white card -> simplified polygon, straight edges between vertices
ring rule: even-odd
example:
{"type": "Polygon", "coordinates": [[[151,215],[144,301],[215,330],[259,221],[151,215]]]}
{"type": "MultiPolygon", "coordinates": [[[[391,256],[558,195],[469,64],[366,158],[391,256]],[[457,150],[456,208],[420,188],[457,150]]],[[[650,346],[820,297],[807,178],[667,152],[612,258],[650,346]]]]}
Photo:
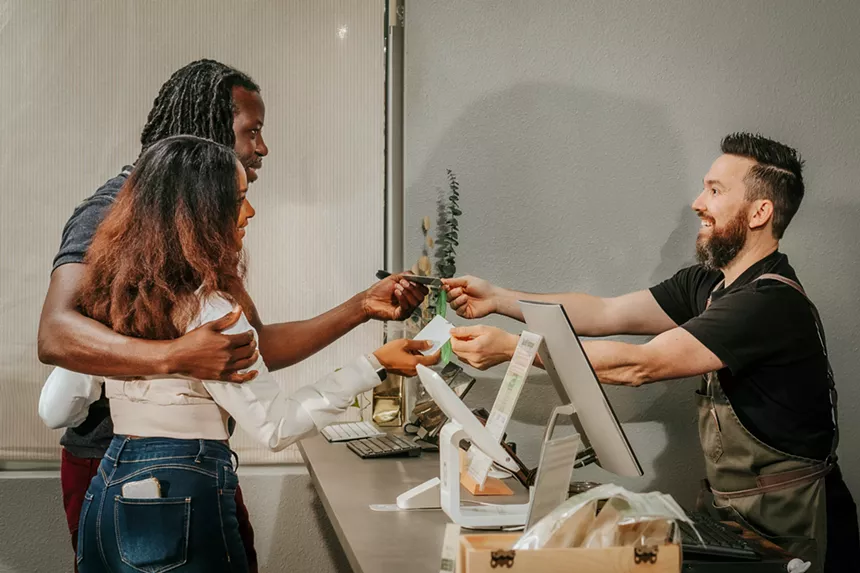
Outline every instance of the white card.
{"type": "Polygon", "coordinates": [[[413,338],[416,340],[429,340],[434,344],[430,349],[419,351],[425,355],[430,355],[438,351],[451,337],[450,331],[455,327],[443,317],[437,315],[413,338]]]}

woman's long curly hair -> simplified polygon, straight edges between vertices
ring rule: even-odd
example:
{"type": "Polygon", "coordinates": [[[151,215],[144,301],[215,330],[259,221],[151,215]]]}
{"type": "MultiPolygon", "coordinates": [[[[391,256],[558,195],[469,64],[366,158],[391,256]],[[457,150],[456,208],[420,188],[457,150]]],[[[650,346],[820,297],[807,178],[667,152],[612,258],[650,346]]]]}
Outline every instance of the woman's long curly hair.
{"type": "Polygon", "coordinates": [[[80,311],[121,334],[145,339],[164,340],[180,337],[199,311],[201,299],[216,292],[224,293],[241,304],[245,303],[244,264],[236,233],[239,204],[236,156],[233,151],[218,143],[191,135],[180,135],[163,139],[151,145],[140,157],[107,216],[98,228],[86,257],[87,268],[79,299],[80,311]]]}

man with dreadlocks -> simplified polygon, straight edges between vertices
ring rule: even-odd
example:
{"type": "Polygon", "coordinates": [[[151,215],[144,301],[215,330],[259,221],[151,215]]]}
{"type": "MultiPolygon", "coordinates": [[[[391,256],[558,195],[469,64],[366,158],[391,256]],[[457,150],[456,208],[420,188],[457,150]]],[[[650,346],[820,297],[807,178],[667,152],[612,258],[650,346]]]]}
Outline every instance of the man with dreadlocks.
{"type": "MultiPolygon", "coordinates": [[[[103,220],[133,168],[128,165],[77,207],[65,226],[40,319],[38,341],[40,361],[80,373],[113,378],[176,375],[200,379],[240,383],[250,380],[256,374],[241,372],[255,363],[258,353],[252,332],[230,335],[221,333],[239,320],[242,310],[258,333],[260,350],[270,371],[283,368],[307,358],[367,320],[400,320],[409,316],[426,294],[426,288],[406,282],[396,275],[389,277],[330,311],[312,319],[296,322],[264,325],[252,303],[169,342],[128,338],[78,312],[78,293],[85,271],[85,257],[99,223],[103,220]]],[[[262,137],[265,109],[258,85],[246,74],[216,61],[203,59],[189,64],[175,72],[160,89],[141,135],[142,150],[171,135],[186,134],[207,138],[232,148],[246,170],[249,182],[254,182],[268,149],[262,137]]],[[[69,428],[62,437],[61,480],[64,504],[73,547],[77,546],[78,522],[86,490],[114,434],[108,404],[103,393],[101,399],[91,406],[86,421],[74,428],[69,428]]],[[[239,488],[235,496],[241,532],[251,572],[258,570],[252,530],[239,488]]]]}

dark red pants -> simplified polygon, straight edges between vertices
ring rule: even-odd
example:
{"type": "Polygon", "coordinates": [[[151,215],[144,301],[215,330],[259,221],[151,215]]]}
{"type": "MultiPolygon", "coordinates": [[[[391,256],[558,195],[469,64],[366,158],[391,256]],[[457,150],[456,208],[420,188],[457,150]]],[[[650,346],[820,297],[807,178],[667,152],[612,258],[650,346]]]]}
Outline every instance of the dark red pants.
{"type": "MultiPolygon", "coordinates": [[[[97,459],[77,458],[63,448],[61,462],[61,483],[64,506],[73,547],[76,552],[79,520],[85,494],[93,477],[96,473],[101,460],[97,459]]],[[[243,500],[241,488],[237,488],[236,497],[237,515],[240,533],[248,560],[250,573],[258,573],[257,557],[254,547],[254,534],[249,518],[249,514],[243,500]]]]}

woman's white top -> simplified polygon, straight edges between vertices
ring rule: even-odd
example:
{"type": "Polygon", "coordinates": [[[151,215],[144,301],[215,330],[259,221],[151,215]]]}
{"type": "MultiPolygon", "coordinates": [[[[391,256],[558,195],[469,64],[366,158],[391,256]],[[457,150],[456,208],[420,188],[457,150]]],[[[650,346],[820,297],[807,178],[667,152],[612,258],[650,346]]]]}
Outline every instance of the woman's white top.
{"type": "MultiPolygon", "coordinates": [[[[258,370],[258,375],[251,381],[240,384],[180,377],[151,377],[130,381],[84,375],[59,368],[54,369],[43,387],[38,412],[49,428],[74,427],[85,421],[90,405],[100,398],[103,382],[109,400],[115,434],[148,437],[225,440],[229,438],[228,419],[233,416],[237,424],[273,451],[278,451],[316,432],[332,422],[353,403],[356,395],[371,389],[380,383],[375,366],[364,356],[288,396],[283,392],[260,356],[250,370],[258,370]]],[[[186,330],[217,319],[232,311],[233,305],[221,295],[213,295],[201,303],[201,311],[186,330]]],[[[243,313],[239,320],[224,333],[235,334],[253,330],[257,340],[257,334],[243,313]]]]}

